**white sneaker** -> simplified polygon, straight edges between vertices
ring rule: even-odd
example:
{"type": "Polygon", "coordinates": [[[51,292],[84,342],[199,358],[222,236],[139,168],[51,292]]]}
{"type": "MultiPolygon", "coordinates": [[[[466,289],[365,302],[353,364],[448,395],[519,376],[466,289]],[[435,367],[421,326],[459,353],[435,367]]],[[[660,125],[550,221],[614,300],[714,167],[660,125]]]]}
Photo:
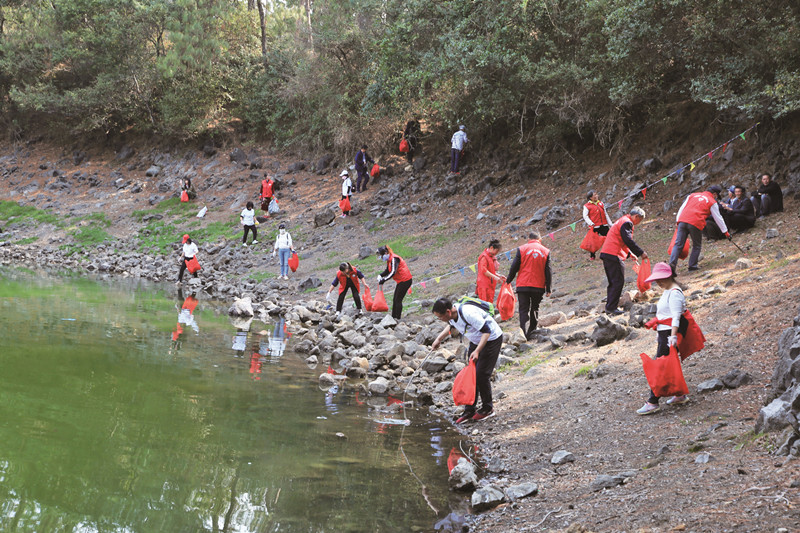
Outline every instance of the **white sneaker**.
{"type": "Polygon", "coordinates": [[[242,243],[242,246],[247,247],[248,246],[247,243],[242,243]]]}
{"type": "Polygon", "coordinates": [[[639,415],[647,415],[654,414],[660,411],[659,405],[647,402],[640,408],[635,412],[639,415]]]}
{"type": "Polygon", "coordinates": [[[253,240],[251,244],[256,244],[260,241],[255,240],[253,240]]]}

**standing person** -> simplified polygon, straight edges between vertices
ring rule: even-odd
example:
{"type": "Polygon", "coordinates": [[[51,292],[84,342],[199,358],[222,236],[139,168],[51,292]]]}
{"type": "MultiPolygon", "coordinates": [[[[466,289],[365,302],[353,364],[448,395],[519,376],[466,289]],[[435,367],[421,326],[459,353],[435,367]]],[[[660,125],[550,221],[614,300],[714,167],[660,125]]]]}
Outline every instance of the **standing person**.
{"type": "Polygon", "coordinates": [[[369,170],[367,163],[374,165],[374,161],[367,152],[367,145],[363,145],[360,150],[356,154],[354,160],[355,168],[357,172],[356,192],[362,192],[367,190],[367,185],[369,181],[369,170]],[[362,179],[363,181],[363,189],[362,186],[362,179]]]}
{"type": "Polygon", "coordinates": [[[550,250],[541,244],[541,235],[536,231],[531,231],[528,242],[517,249],[517,253],[510,267],[507,282],[511,284],[519,272],[519,277],[516,284],[516,291],[518,299],[520,327],[527,340],[531,340],[538,325],[538,315],[539,307],[544,295],[550,296],[551,292],[552,273],[550,263],[550,250]]]}
{"type": "Polygon", "coordinates": [[[342,309],[348,288],[351,291],[359,316],[362,312],[362,306],[360,296],[360,280],[363,280],[364,285],[369,288],[363,274],[348,262],[344,262],[339,265],[339,269],[326,295],[326,299],[335,287],[339,286],[339,294],[336,307],[336,314],[339,315],[342,309]]]}
{"type": "Polygon", "coordinates": [[[477,271],[476,294],[479,299],[489,302],[494,302],[497,281],[505,282],[506,277],[497,274],[499,266],[497,255],[501,249],[501,245],[498,240],[493,239],[479,257],[477,264],[477,271]]]}
{"type": "Polygon", "coordinates": [[[261,202],[261,210],[263,211],[266,218],[270,218],[269,209],[269,205],[274,196],[274,182],[271,176],[265,173],[265,178],[261,182],[258,194],[261,202]]]}
{"type": "Polygon", "coordinates": [[[752,202],[747,196],[743,186],[738,185],[734,187],[734,196],[730,204],[722,204],[723,209],[722,214],[725,221],[728,226],[729,230],[736,232],[742,231],[753,227],[756,219],[752,202]]]}
{"type": "MultiPolygon", "coordinates": [[[[342,179],[342,189],[341,187],[342,196],[341,200],[349,199],[347,200],[351,203],[352,189],[352,181],[346,168],[341,172],[340,176],[342,179]]],[[[350,214],[350,210],[345,211],[343,210],[341,217],[346,217],[350,214]]]]}
{"type": "Polygon", "coordinates": [[[580,247],[590,252],[590,260],[596,260],[596,251],[601,248],[612,222],[603,202],[599,198],[597,191],[592,190],[587,193],[587,202],[583,207],[583,218],[589,229],[580,247]]]}
{"type": "MultiPolygon", "coordinates": [[[[186,263],[195,257],[198,252],[198,247],[191,239],[189,235],[185,234],[182,239],[182,246],[181,263],[178,280],[175,285],[180,285],[185,271],[187,267],[186,263]]],[[[197,272],[193,272],[193,277],[198,277],[197,272]]]]}
{"type": "Polygon", "coordinates": [[[420,131],[420,123],[415,119],[407,121],[403,134],[403,138],[407,141],[409,150],[406,154],[408,164],[412,164],[414,155],[418,145],[418,138],[420,131]]]}
{"type": "Polygon", "coordinates": [[[637,258],[647,259],[647,255],[637,244],[632,237],[634,226],[639,224],[645,217],[645,211],[638,207],[633,207],[628,214],[620,218],[611,226],[600,253],[600,257],[603,263],[608,282],[605,312],[611,315],[619,315],[625,312],[617,308],[624,285],[624,261],[630,254],[637,258]]]}
{"type": "Polygon", "coordinates": [[[252,231],[253,237],[252,244],[257,244],[257,222],[255,218],[254,204],[250,201],[248,201],[245,209],[243,209],[240,215],[240,223],[244,226],[243,246],[247,247],[247,240],[248,232],[252,231]]]}
{"type": "MultiPolygon", "coordinates": [[[[645,281],[650,282],[654,281],[664,290],[658,302],[656,312],[656,321],[670,321],[670,324],[657,324],[657,330],[658,337],[656,358],[669,355],[671,347],[678,344],[678,332],[681,322],[681,318],[686,308],[685,296],[675,279],[675,276],[670,265],[661,261],[653,267],[652,275],[645,281]]],[[[649,398],[643,406],[635,412],[640,415],[654,414],[660,410],[658,398],[651,389],[649,398]]],[[[673,397],[666,402],[670,405],[678,405],[688,402],[688,395],[673,397]]]]}
{"type": "Polygon", "coordinates": [[[441,298],[434,303],[432,311],[438,320],[448,323],[430,347],[435,350],[449,333],[451,326],[468,339],[470,343],[467,351],[470,360],[476,363],[476,391],[474,404],[465,406],[463,413],[455,420],[457,425],[469,420],[479,421],[494,416],[492,392],[490,379],[502,347],[503,331],[494,319],[485,311],[477,306],[469,304],[454,304],[446,298],[441,298]],[[482,404],[481,408],[476,410],[479,396],[482,404]]]}
{"type": "Polygon", "coordinates": [[[675,243],[670,256],[669,263],[673,267],[673,272],[677,272],[677,265],[680,253],[683,249],[687,238],[691,235],[692,249],[688,259],[688,271],[695,271],[699,269],[698,262],[702,246],[702,231],[707,223],[707,217],[711,216],[722,234],[730,240],[730,235],[724,220],[720,213],[717,197],[721,192],[721,187],[712,184],[705,192],[695,193],[688,195],[678,212],[676,219],[678,224],[675,243]]]}
{"type": "Polygon", "coordinates": [[[752,201],[756,211],[756,217],[760,220],[774,212],[783,211],[783,197],[781,189],[777,182],[773,181],[770,174],[764,173],[761,178],[761,185],[757,188],[757,193],[753,196],[752,201]]]}
{"type": "Polygon", "coordinates": [[[470,142],[466,134],[464,125],[460,125],[458,131],[454,133],[451,139],[451,167],[450,172],[454,174],[459,174],[459,162],[464,149],[465,145],[470,142]]]}
{"type": "Polygon", "coordinates": [[[285,224],[283,222],[279,224],[279,232],[276,238],[273,251],[273,258],[279,253],[280,271],[279,279],[288,280],[288,273],[289,269],[288,262],[291,255],[296,250],[294,250],[292,238],[285,228],[285,224]]]}
{"type": "Polygon", "coordinates": [[[376,255],[382,260],[386,262],[386,269],[378,277],[379,290],[383,291],[383,284],[390,279],[394,279],[396,286],[394,293],[391,316],[397,320],[401,318],[402,309],[403,307],[402,303],[412,284],[413,280],[409,269],[404,259],[393,252],[389,246],[385,245],[378,248],[376,255]]]}

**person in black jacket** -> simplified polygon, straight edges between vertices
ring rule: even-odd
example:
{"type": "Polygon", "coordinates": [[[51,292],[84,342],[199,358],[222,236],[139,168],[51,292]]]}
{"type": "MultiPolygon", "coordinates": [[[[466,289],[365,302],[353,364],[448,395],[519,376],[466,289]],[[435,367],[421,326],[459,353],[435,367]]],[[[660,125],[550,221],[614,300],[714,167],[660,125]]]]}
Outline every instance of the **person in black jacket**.
{"type": "Polygon", "coordinates": [[[734,188],[734,196],[729,204],[721,204],[723,217],[729,229],[739,231],[745,230],[753,227],[755,223],[755,214],[752,202],[746,195],[744,187],[737,184],[734,188]]]}
{"type": "Polygon", "coordinates": [[[374,161],[367,152],[367,146],[364,144],[355,156],[354,160],[355,168],[357,172],[356,192],[366,191],[369,180],[369,175],[367,163],[374,165],[374,161]],[[363,181],[363,190],[362,187],[362,179],[363,181]]]}
{"type": "Polygon", "coordinates": [[[781,187],[773,180],[770,175],[765,173],[761,178],[761,185],[758,187],[757,192],[751,199],[756,211],[756,215],[759,219],[775,212],[783,211],[783,197],[781,187]]]}
{"type": "Polygon", "coordinates": [[[403,138],[408,142],[409,150],[406,154],[407,162],[412,165],[415,151],[418,145],[418,138],[420,131],[420,124],[417,120],[413,119],[408,121],[403,133],[403,138]]]}

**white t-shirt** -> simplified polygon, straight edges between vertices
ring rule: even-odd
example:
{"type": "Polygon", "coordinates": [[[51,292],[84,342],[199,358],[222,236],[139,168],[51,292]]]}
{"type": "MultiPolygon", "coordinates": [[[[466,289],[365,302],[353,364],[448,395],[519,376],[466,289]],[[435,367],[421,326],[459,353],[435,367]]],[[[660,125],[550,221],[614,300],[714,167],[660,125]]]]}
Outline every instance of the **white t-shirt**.
{"type": "Polygon", "coordinates": [[[680,323],[680,318],[686,308],[685,297],[680,288],[672,288],[664,291],[657,304],[656,317],[659,320],[672,319],[671,324],[660,324],[656,327],[658,331],[670,329],[673,327],[678,327],[680,323]]]}
{"type": "Polygon", "coordinates": [[[352,184],[352,180],[348,177],[342,181],[342,195],[344,196],[348,196],[351,194],[352,184]]]}
{"type": "Polygon", "coordinates": [[[458,313],[458,319],[448,321],[458,331],[466,337],[472,344],[478,345],[483,334],[480,330],[488,323],[490,331],[489,341],[495,340],[503,335],[501,328],[490,315],[475,305],[467,304],[453,304],[458,313]]]}
{"type": "Polygon", "coordinates": [[[255,225],[255,213],[254,209],[245,209],[241,213],[242,223],[243,225],[250,226],[255,225]]]}
{"type": "Polygon", "coordinates": [[[278,235],[277,235],[274,247],[274,250],[284,249],[285,248],[293,248],[293,244],[292,239],[288,231],[282,234],[281,235],[280,230],[278,235]]]}
{"type": "Polygon", "coordinates": [[[194,242],[190,243],[183,243],[183,254],[185,259],[188,260],[194,257],[198,252],[198,246],[194,242]]]}

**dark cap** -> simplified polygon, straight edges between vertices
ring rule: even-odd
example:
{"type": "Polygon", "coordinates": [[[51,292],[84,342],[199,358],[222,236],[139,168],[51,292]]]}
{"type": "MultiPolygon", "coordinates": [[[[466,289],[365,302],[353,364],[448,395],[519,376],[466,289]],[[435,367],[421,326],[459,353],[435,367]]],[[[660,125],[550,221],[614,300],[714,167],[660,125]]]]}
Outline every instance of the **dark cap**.
{"type": "Polygon", "coordinates": [[[721,187],[717,185],[713,185],[709,187],[708,187],[707,191],[712,193],[717,194],[721,193],[722,191],[721,187]]]}

